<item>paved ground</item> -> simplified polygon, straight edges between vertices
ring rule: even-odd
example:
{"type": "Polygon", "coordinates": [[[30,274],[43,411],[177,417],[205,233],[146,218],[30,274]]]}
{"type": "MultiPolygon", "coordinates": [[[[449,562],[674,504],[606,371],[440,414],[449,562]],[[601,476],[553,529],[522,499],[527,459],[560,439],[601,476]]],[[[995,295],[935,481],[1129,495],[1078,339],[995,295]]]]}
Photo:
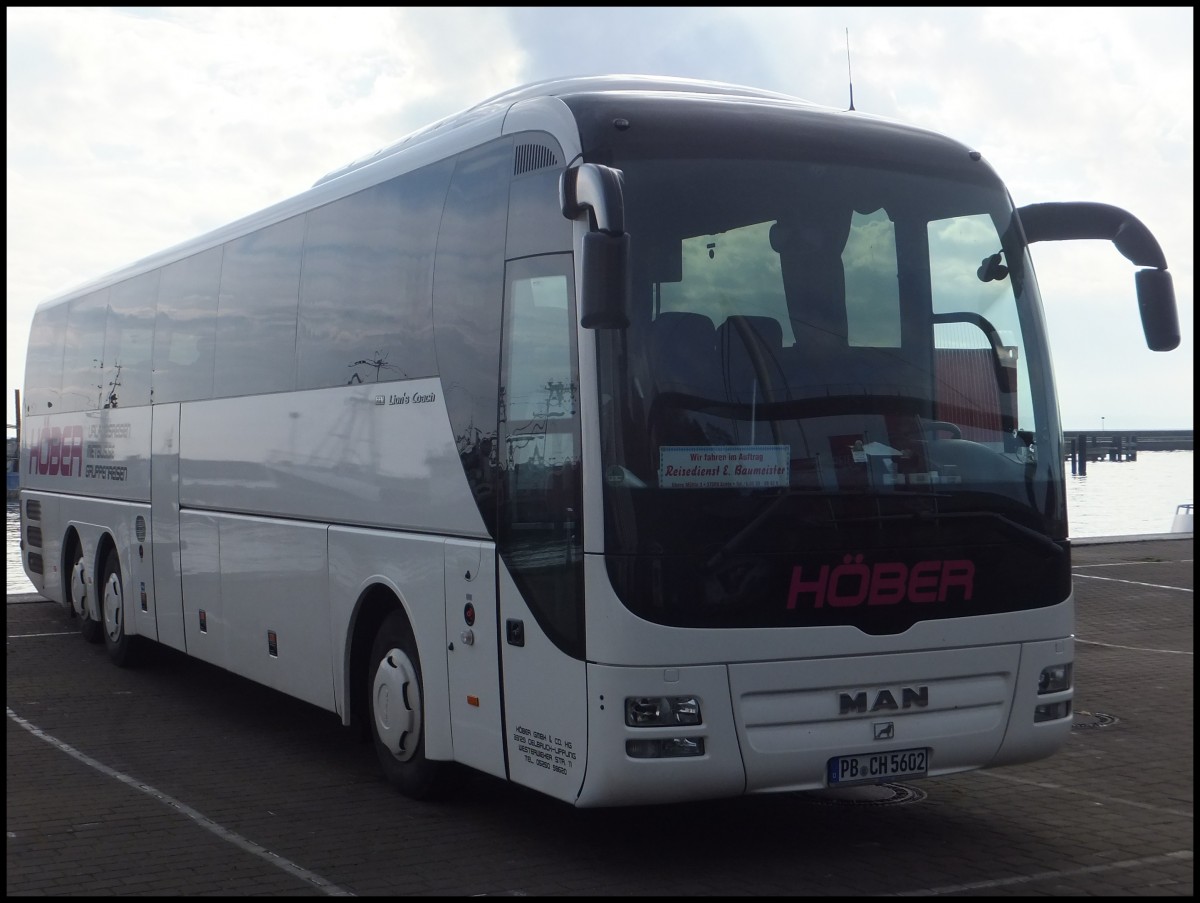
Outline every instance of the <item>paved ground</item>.
{"type": "Polygon", "coordinates": [[[1076,727],[1065,749],[1051,759],[1022,766],[848,792],[842,798],[802,793],[667,807],[580,811],[486,777],[463,776],[460,792],[451,802],[423,805],[396,795],[381,782],[369,747],[358,744],[333,716],[165,649],[138,671],[113,668],[102,648],[83,642],[59,606],[26,596],[7,605],[7,894],[12,895],[730,895],[1191,896],[1193,892],[1193,602],[1192,537],[1181,538],[1076,545],[1074,557],[1078,600],[1076,727]]]}

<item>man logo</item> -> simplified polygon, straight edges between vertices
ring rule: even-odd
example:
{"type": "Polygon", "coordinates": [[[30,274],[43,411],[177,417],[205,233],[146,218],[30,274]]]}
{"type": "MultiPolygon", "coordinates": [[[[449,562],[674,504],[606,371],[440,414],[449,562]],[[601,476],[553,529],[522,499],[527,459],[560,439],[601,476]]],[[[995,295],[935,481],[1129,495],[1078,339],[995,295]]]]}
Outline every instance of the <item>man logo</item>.
{"type": "Polygon", "coordinates": [[[896,711],[913,708],[927,708],[929,704],[929,693],[927,685],[915,688],[909,687],[898,688],[897,692],[887,689],[872,691],[874,697],[868,705],[868,692],[839,693],[839,714],[863,714],[884,711],[896,711]]]}
{"type": "Polygon", "coordinates": [[[883,722],[873,724],[874,732],[874,740],[892,740],[895,736],[895,729],[894,722],[883,722]]]}

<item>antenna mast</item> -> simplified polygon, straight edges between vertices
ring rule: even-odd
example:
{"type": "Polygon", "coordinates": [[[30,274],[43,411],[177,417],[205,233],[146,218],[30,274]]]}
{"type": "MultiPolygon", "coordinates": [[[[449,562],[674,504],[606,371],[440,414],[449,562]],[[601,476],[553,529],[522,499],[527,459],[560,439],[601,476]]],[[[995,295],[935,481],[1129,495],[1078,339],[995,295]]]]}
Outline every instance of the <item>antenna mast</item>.
{"type": "Polygon", "coordinates": [[[846,31],[846,40],[847,62],[849,86],[849,95],[850,99],[849,110],[853,111],[855,110],[853,98],[853,88],[851,66],[849,36],[847,26],[846,31]]]}

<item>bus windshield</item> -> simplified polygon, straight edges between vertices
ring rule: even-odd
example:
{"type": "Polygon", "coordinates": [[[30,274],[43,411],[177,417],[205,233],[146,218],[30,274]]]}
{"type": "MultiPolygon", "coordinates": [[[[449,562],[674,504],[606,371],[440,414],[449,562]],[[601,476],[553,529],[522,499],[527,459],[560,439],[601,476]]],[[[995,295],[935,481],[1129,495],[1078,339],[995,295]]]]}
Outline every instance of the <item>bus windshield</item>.
{"type": "MultiPolygon", "coordinates": [[[[606,530],[604,541],[611,576],[625,604],[651,621],[697,626],[854,623],[870,632],[902,631],[918,617],[947,617],[1053,604],[1063,600],[1066,526],[1058,419],[1037,289],[1006,190],[997,182],[810,160],[621,159],[631,246],[632,300],[628,329],[598,331],[606,530]],[[905,561],[970,561],[972,572],[1008,552],[1009,565],[1040,576],[990,593],[975,578],[958,606],[920,610],[886,604],[887,567],[905,561]],[[797,592],[795,563],[810,561],[797,592]],[[866,568],[837,578],[838,565],[866,568]]],[[[946,570],[935,594],[954,594],[946,570]]]]}

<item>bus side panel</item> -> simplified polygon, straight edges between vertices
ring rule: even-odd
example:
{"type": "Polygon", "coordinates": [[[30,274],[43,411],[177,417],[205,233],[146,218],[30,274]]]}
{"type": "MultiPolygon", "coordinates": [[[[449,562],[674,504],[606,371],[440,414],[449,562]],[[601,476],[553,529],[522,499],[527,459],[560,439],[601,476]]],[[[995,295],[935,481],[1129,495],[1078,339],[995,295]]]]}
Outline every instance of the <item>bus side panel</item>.
{"type": "Polygon", "coordinates": [[[162,404],[153,408],[152,438],[151,549],[153,569],[153,595],[158,639],[163,644],[182,651],[186,649],[179,542],[179,458],[178,433],[180,404],[162,404]]]}
{"type": "Polygon", "coordinates": [[[290,521],[183,511],[180,517],[181,562],[187,654],[328,710],[333,710],[333,658],[328,628],[329,614],[325,526],[290,521]]]}
{"type": "Polygon", "coordinates": [[[365,594],[378,587],[394,595],[410,621],[417,643],[424,693],[426,756],[437,761],[453,759],[449,709],[446,657],[445,576],[444,538],[367,529],[335,526],[328,530],[330,611],[328,631],[336,658],[334,673],[335,693],[344,723],[348,718],[350,652],[357,609],[365,594]]]}
{"type": "Polygon", "coordinates": [[[121,568],[124,590],[124,622],[129,635],[138,635],[143,627],[149,640],[157,639],[152,620],[145,620],[150,608],[151,563],[146,555],[145,543],[139,542],[138,535],[146,536],[149,510],[145,505],[95,498],[61,497],[50,494],[30,492],[23,497],[41,503],[43,533],[47,538],[42,552],[48,562],[52,558],[56,565],[52,577],[48,565],[45,596],[68,607],[71,602],[62,589],[62,570],[57,565],[63,553],[63,537],[70,531],[78,538],[84,562],[90,612],[93,619],[100,621],[101,569],[104,565],[102,550],[109,542],[116,548],[121,568]],[[144,593],[146,612],[140,609],[144,593]]]}
{"type": "Polygon", "coordinates": [[[572,804],[580,792],[587,764],[588,712],[588,689],[585,663],[561,652],[542,632],[502,560],[499,564],[500,621],[506,737],[511,780],[572,804]]]}
{"type": "Polygon", "coordinates": [[[63,526],[61,518],[61,500],[58,495],[21,488],[20,495],[22,539],[21,547],[23,568],[35,591],[47,598],[69,608],[70,602],[63,590],[63,575],[61,569],[63,526]]]}
{"type": "Polygon", "coordinates": [[[182,405],[180,425],[180,501],[181,507],[295,518],[313,521],[418,530],[422,532],[483,537],[485,532],[479,509],[467,483],[447,413],[441,380],[431,378],[191,402],[182,405]]]}
{"type": "Polygon", "coordinates": [[[22,488],[120,500],[149,502],[150,496],[151,407],[107,409],[30,418],[23,430],[22,488]]]}
{"type": "Polygon", "coordinates": [[[41,529],[41,548],[27,547],[22,560],[35,587],[52,600],[69,605],[63,591],[63,539],[74,522],[82,539],[89,581],[97,580],[100,563],[95,558],[101,535],[108,533],[118,547],[130,604],[126,622],[131,634],[144,631],[153,639],[156,635],[151,621],[139,616],[142,584],[146,584],[148,615],[152,594],[150,562],[138,558],[138,517],[142,517],[141,530],[148,531],[149,508],[122,503],[150,501],[150,407],[107,409],[30,417],[22,435],[22,498],[41,501],[40,522],[27,524],[41,529]],[[29,554],[41,554],[42,574],[29,566],[29,554]]]}
{"type": "Polygon", "coordinates": [[[228,657],[226,648],[228,629],[221,592],[219,527],[217,516],[201,512],[183,511],[179,515],[180,567],[186,652],[190,655],[220,667],[226,667],[228,657]]]}
{"type": "Polygon", "coordinates": [[[157,641],[159,637],[156,620],[156,597],[154,592],[152,544],[150,540],[152,527],[151,511],[147,505],[121,505],[128,512],[123,524],[124,534],[116,538],[124,580],[124,623],[127,634],[142,636],[149,640],[157,641]]]}
{"type": "Polygon", "coordinates": [[[220,590],[226,630],[226,667],[234,672],[325,709],[334,711],[332,650],[330,635],[325,526],[273,519],[227,515],[217,517],[220,561],[220,590]]]}
{"type": "Polygon", "coordinates": [[[445,545],[447,664],[450,708],[455,761],[501,778],[507,778],[504,753],[502,704],[499,676],[499,630],[497,622],[495,548],[491,543],[447,539],[445,545]]]}

